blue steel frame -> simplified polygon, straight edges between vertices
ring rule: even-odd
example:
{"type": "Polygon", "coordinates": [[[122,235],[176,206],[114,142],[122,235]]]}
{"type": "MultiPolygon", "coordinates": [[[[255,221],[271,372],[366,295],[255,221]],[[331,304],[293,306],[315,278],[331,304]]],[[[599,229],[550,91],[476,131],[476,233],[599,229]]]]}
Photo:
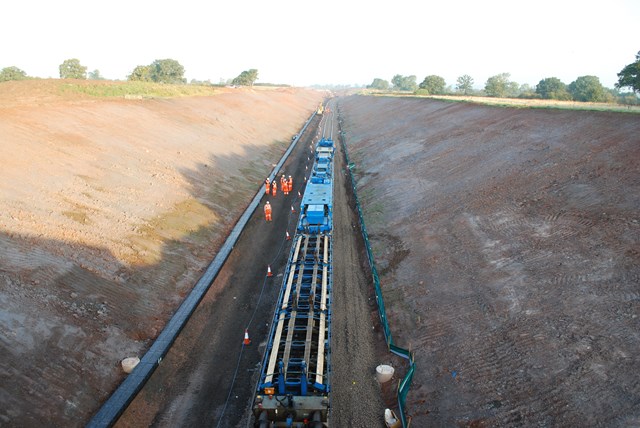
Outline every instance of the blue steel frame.
{"type": "Polygon", "coordinates": [[[330,357],[333,253],[331,243],[333,195],[333,169],[335,145],[331,139],[323,139],[316,145],[314,165],[302,199],[297,232],[293,239],[261,367],[261,372],[254,403],[254,414],[257,418],[267,410],[269,421],[284,423],[292,418],[300,421],[309,417],[315,412],[323,414],[323,423],[328,416],[331,366],[330,357]],[[320,223],[310,224],[306,221],[308,206],[322,206],[324,215],[320,223]],[[323,167],[320,174],[317,167],[320,158],[323,167]],[[263,395],[273,395],[276,399],[265,399],[263,395]]]}

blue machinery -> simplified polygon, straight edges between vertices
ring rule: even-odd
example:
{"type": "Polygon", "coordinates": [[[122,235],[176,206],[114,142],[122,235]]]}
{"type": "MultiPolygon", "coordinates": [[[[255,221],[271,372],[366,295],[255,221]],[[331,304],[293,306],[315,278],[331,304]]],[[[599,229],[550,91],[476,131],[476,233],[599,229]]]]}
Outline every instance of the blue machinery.
{"type": "Polygon", "coordinates": [[[332,265],[331,233],[332,229],[334,140],[322,138],[315,148],[315,158],[311,176],[308,180],[302,200],[299,220],[287,264],[271,327],[253,407],[255,426],[262,428],[303,426],[317,428],[328,426],[330,381],[330,360],[332,265]]]}

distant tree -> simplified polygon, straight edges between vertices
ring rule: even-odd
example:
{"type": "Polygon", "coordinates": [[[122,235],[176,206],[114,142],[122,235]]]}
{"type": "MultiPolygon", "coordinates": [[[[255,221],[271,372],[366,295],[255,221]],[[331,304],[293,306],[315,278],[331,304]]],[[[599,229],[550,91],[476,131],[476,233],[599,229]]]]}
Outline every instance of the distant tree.
{"type": "Polygon", "coordinates": [[[184,68],[178,61],[171,59],[164,59],[160,60],[155,60],[150,66],[150,74],[151,78],[154,82],[172,84],[181,84],[186,83],[186,79],[184,77],[184,68]]]}
{"type": "Polygon", "coordinates": [[[126,77],[130,81],[152,81],[151,71],[151,67],[147,65],[139,65],[133,70],[131,74],[126,77]]]}
{"type": "Polygon", "coordinates": [[[456,91],[465,95],[473,94],[473,84],[474,82],[471,76],[465,74],[457,78],[456,91]]]}
{"type": "Polygon", "coordinates": [[[378,78],[374,78],[372,84],[367,86],[367,88],[372,89],[384,90],[388,90],[389,88],[389,82],[385,80],[378,78]]]}
{"type": "Polygon", "coordinates": [[[417,79],[415,75],[408,76],[404,76],[397,74],[392,79],[393,89],[403,91],[409,91],[414,92],[417,88],[417,84],[416,79],[417,79]]]}
{"type": "Polygon", "coordinates": [[[87,67],[81,65],[79,59],[66,59],[59,67],[60,79],[87,79],[87,67]]]}
{"type": "Polygon", "coordinates": [[[430,75],[425,77],[425,79],[420,83],[419,88],[427,91],[431,95],[438,95],[446,93],[446,84],[445,79],[440,76],[434,75],[430,75]]]}
{"type": "Polygon", "coordinates": [[[511,91],[512,93],[513,87],[510,81],[510,73],[501,73],[503,74],[496,75],[489,78],[485,84],[485,88],[484,89],[487,96],[492,97],[504,97],[508,96],[511,91]]]}
{"type": "Polygon", "coordinates": [[[101,76],[99,71],[100,70],[96,69],[93,71],[88,73],[88,79],[93,80],[104,80],[104,77],[101,76]]]}
{"type": "Polygon", "coordinates": [[[544,99],[569,100],[571,99],[571,96],[567,90],[566,85],[559,79],[555,77],[550,77],[541,80],[536,87],[536,93],[540,95],[544,99]]]}
{"type": "Polygon", "coordinates": [[[190,83],[188,84],[195,85],[211,86],[213,85],[209,79],[202,81],[195,79],[191,79],[190,83]]]}
{"type": "Polygon", "coordinates": [[[518,97],[523,98],[541,98],[536,93],[534,88],[532,87],[528,84],[523,84],[519,86],[518,93],[518,97]]]}
{"type": "Polygon", "coordinates": [[[617,75],[619,79],[617,83],[615,84],[616,88],[629,87],[636,93],[640,93],[640,50],[636,55],[636,61],[624,67],[617,75]]]}
{"type": "Polygon", "coordinates": [[[514,98],[519,97],[521,93],[520,89],[520,85],[516,82],[514,81],[510,81],[507,83],[506,90],[506,97],[509,97],[514,98]]]}
{"type": "Polygon", "coordinates": [[[27,74],[22,70],[14,66],[12,66],[3,68],[0,72],[0,82],[6,81],[17,80],[23,80],[28,78],[27,74]]]}
{"type": "Polygon", "coordinates": [[[247,86],[253,86],[255,82],[258,78],[258,69],[250,69],[242,72],[237,77],[232,80],[232,85],[247,86]]]}
{"type": "Polygon", "coordinates": [[[588,76],[579,76],[575,81],[568,85],[568,89],[574,100],[585,102],[604,102],[608,99],[606,90],[605,89],[600,82],[598,77],[586,75],[588,76]]]}

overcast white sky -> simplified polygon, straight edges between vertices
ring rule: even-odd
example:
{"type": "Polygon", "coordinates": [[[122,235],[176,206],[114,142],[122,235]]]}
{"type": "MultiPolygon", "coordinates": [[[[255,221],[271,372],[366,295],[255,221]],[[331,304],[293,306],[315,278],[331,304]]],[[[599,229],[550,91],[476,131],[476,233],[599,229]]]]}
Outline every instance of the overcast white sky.
{"type": "Polygon", "coordinates": [[[596,75],[605,87],[613,87],[619,71],[634,60],[640,48],[640,0],[395,0],[320,0],[265,0],[208,1],[111,0],[99,2],[87,0],[16,0],[3,5],[0,20],[0,67],[17,66],[31,76],[59,78],[58,66],[66,59],[76,58],[91,71],[97,69],[108,79],[125,79],[137,65],[147,65],[158,59],[174,58],[184,66],[187,79],[210,80],[214,83],[231,78],[250,68],[259,69],[259,83],[286,83],[294,85],[329,84],[370,84],[375,77],[391,81],[394,75],[416,75],[418,84],[429,74],[441,75],[452,86],[463,73],[472,76],[477,88],[482,88],[488,77],[509,72],[513,81],[535,85],[545,77],[559,77],[566,85],[582,75],[596,75]]]}

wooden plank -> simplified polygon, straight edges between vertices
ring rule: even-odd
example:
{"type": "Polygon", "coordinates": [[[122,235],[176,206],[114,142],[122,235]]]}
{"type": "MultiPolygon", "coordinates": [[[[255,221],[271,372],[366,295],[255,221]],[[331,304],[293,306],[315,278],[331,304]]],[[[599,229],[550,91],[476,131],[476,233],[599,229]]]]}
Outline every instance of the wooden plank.
{"type": "MultiPolygon", "coordinates": [[[[307,326],[305,342],[304,360],[307,368],[309,367],[311,348],[311,342],[314,330],[314,318],[313,320],[314,310],[313,302],[312,300],[308,314],[307,326]]],[[[315,296],[316,278],[318,271],[318,266],[319,254],[321,249],[321,245],[317,245],[322,241],[318,238],[314,258],[315,262],[313,272],[312,281],[310,285],[310,290],[315,296]]]]}
{"type": "Polygon", "coordinates": [[[265,383],[269,383],[272,382],[273,374],[275,369],[280,341],[281,336],[284,323],[285,315],[284,313],[281,313],[279,318],[275,336],[274,339],[268,366],[265,379],[265,383]]]}
{"type": "Polygon", "coordinates": [[[293,336],[295,329],[295,325],[297,314],[297,303],[299,299],[301,284],[303,279],[304,267],[304,261],[306,258],[306,254],[308,250],[309,236],[305,234],[305,243],[301,257],[302,261],[298,267],[298,278],[296,282],[295,299],[296,299],[294,309],[291,314],[287,328],[287,338],[285,344],[285,349],[283,355],[284,370],[286,372],[289,360],[293,336]]]}
{"type": "MultiPolygon", "coordinates": [[[[295,271],[294,267],[297,261],[300,248],[302,240],[302,236],[298,236],[292,264],[289,269],[289,275],[287,280],[286,287],[282,302],[281,309],[286,309],[288,302],[292,283],[295,275],[295,271]]],[[[305,250],[307,244],[308,236],[305,236],[305,250]]]]}
{"type": "Polygon", "coordinates": [[[326,322],[324,313],[320,313],[319,331],[318,346],[317,366],[316,371],[316,383],[320,384],[324,384],[323,378],[324,376],[324,346],[326,322]]]}
{"type": "Polygon", "coordinates": [[[321,310],[324,311],[326,310],[327,286],[328,274],[328,263],[329,237],[325,235],[325,242],[323,260],[323,274],[322,285],[321,306],[321,310]]]}
{"type": "Polygon", "coordinates": [[[316,383],[324,384],[323,378],[324,376],[324,351],[325,347],[324,343],[325,339],[326,317],[324,311],[326,311],[327,288],[328,274],[328,264],[329,260],[328,256],[329,246],[329,237],[325,234],[325,241],[323,259],[322,295],[321,300],[321,308],[319,328],[318,349],[316,375],[316,383]]]}
{"type": "MultiPolygon", "coordinates": [[[[284,326],[285,314],[281,313],[279,317],[278,323],[272,347],[265,379],[265,383],[268,383],[272,381],[278,354],[283,327],[284,326]]],[[[284,310],[286,309],[291,286],[295,273],[295,264],[297,261],[302,241],[302,236],[298,236],[297,239],[291,266],[289,268],[289,276],[287,281],[281,309],[284,310]]]]}

